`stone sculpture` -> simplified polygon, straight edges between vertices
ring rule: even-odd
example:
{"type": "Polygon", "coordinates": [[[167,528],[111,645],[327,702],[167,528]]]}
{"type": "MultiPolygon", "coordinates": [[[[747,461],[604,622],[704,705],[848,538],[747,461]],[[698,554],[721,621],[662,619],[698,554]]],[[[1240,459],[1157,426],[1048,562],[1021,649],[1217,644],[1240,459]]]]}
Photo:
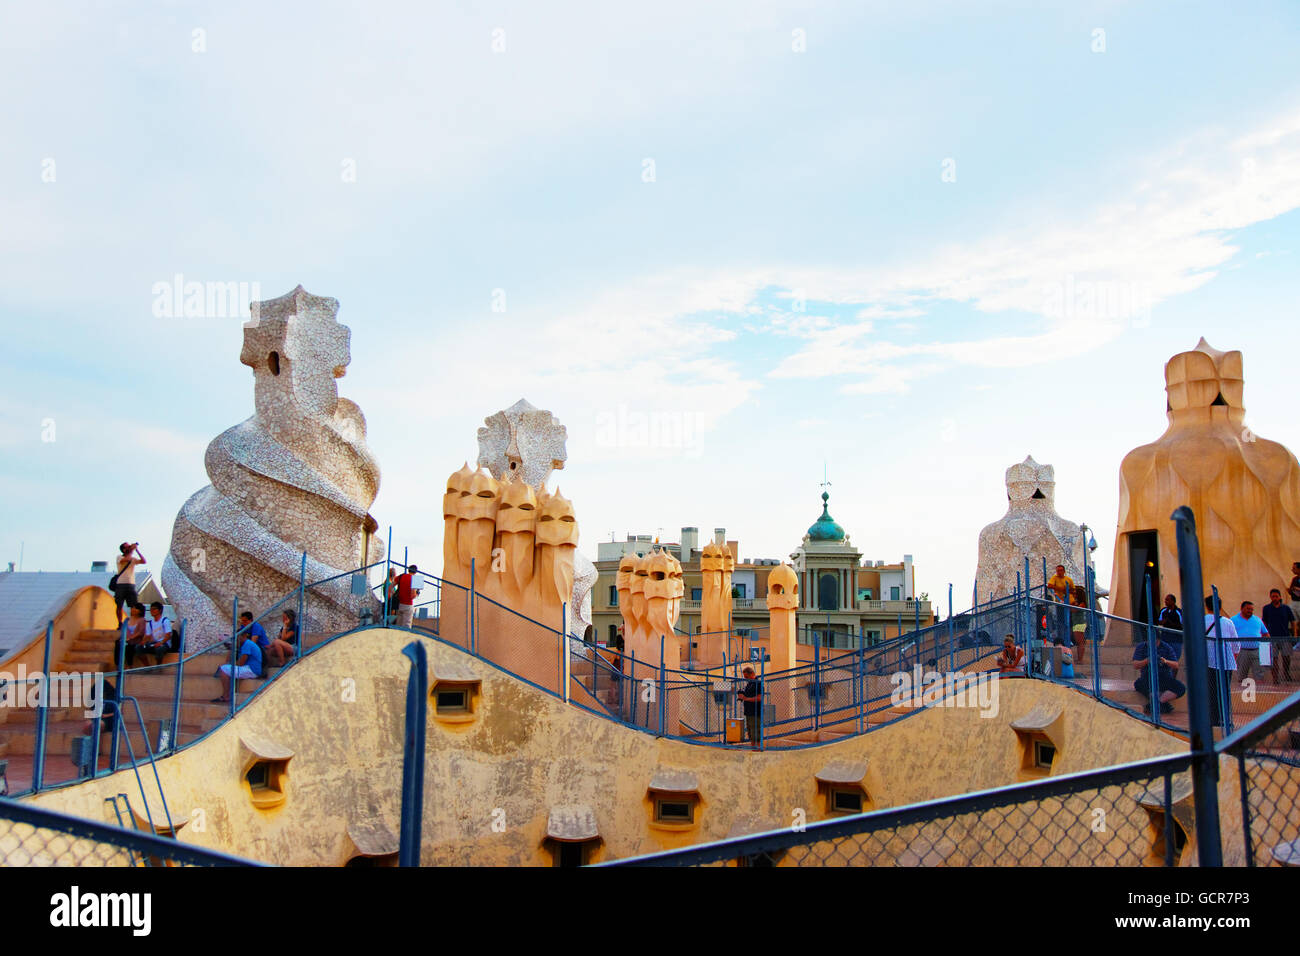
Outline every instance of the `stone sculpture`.
{"type": "MultiPolygon", "coordinates": [[[[799,604],[798,575],[790,565],[782,564],[770,571],[767,583],[766,605],[769,610],[769,647],[770,661],[766,667],[767,672],[772,673],[786,671],[798,665],[796,641],[797,631],[797,612],[799,604]]],[[[777,705],[776,720],[785,720],[794,714],[790,694],[774,694],[771,702],[777,705]]]]}
{"type": "Polygon", "coordinates": [[[1054,468],[1050,465],[1040,465],[1030,456],[1006,470],[1008,510],[1002,518],[986,526],[980,533],[976,583],[979,601],[1015,594],[1018,571],[1023,579],[1025,557],[1029,559],[1031,584],[1040,585],[1044,557],[1051,577],[1057,564],[1064,564],[1068,576],[1081,586],[1085,583],[1084,540],[1080,525],[1066,520],[1056,513],[1054,503],[1054,468]]]}
{"type": "Polygon", "coordinates": [[[736,558],[726,545],[709,541],[701,552],[700,568],[702,580],[701,599],[701,633],[699,637],[700,661],[705,668],[722,664],[727,643],[726,634],[730,629],[733,606],[732,581],[736,558]]]}
{"type": "Polygon", "coordinates": [[[1121,461],[1120,496],[1110,612],[1130,618],[1141,613],[1145,567],[1156,572],[1152,599],[1158,610],[1162,592],[1180,594],[1176,542],[1171,515],[1177,506],[1190,505],[1196,518],[1205,589],[1216,584],[1228,613],[1235,613],[1243,599],[1266,604],[1269,588],[1287,589],[1293,562],[1300,560],[1300,467],[1295,456],[1281,444],[1258,437],[1244,425],[1244,371],[1241,351],[1217,351],[1202,338],[1193,350],[1174,355],[1165,366],[1168,428],[1156,442],[1134,449],[1121,461]]]}
{"type": "MultiPolygon", "coordinates": [[[[478,466],[487,469],[496,480],[511,485],[521,482],[541,494],[553,470],[563,469],[567,457],[566,448],[567,430],[549,410],[539,410],[522,398],[509,408],[495,413],[485,419],[485,426],[477,430],[479,450],[478,466]]],[[[591,623],[591,590],[599,576],[594,564],[580,552],[575,552],[572,570],[574,584],[571,597],[568,602],[568,633],[582,637],[591,623]]]]}
{"type": "MultiPolygon", "coordinates": [[[[336,383],[350,362],[350,329],[337,321],[338,300],[312,295],[299,286],[283,297],[253,304],[253,319],[244,326],[240,362],[253,368],[255,415],[218,436],[206,449],[205,465],[211,484],[194,494],[177,514],[162,581],[179,617],[187,620],[187,651],[230,637],[233,598],[257,615],[298,585],[304,550],[307,581],[323,580],[383,559],[383,546],[375,534],[378,525],[368,512],[379,488],[379,468],[365,443],[365,418],[355,403],[339,397],[336,383]]],[[[378,607],[369,592],[354,596],[347,576],[309,590],[301,632],[346,630],[357,625],[361,610],[378,607]]]]}

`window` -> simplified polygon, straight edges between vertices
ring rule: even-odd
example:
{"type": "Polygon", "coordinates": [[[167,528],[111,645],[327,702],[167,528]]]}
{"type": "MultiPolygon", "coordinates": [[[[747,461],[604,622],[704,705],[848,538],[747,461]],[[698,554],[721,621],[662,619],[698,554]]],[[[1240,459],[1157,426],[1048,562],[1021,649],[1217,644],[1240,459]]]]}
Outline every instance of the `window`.
{"type": "Polygon", "coordinates": [[[890,589],[890,593],[891,595],[890,600],[896,601],[900,599],[900,595],[901,589],[899,586],[892,586],[890,589]]]}
{"type": "Polygon", "coordinates": [[[842,813],[861,813],[863,809],[862,790],[854,789],[831,788],[829,794],[829,808],[831,812],[842,813]]]}
{"type": "Polygon", "coordinates": [[[873,590],[870,588],[859,588],[857,592],[857,600],[873,600],[873,590]]]}
{"type": "Polygon", "coordinates": [[[1056,753],[1055,747],[1050,742],[1036,738],[1033,742],[1034,754],[1034,767],[1050,770],[1056,753]]]}
{"type": "Polygon", "coordinates": [[[461,713],[468,713],[470,708],[468,690],[463,688],[458,689],[438,690],[436,694],[436,709],[438,714],[461,713]]]}
{"type": "Polygon", "coordinates": [[[467,724],[476,720],[481,698],[481,681],[466,668],[449,665],[442,665],[437,668],[441,673],[434,674],[430,691],[435,719],[444,724],[467,724]]]}
{"type": "Polygon", "coordinates": [[[743,582],[733,584],[733,597],[743,599],[747,598],[747,584],[743,582]]]}
{"type": "Polygon", "coordinates": [[[570,842],[566,841],[552,840],[553,850],[553,867],[581,867],[588,864],[591,852],[595,845],[595,841],[570,842]]]}
{"type": "Polygon", "coordinates": [[[239,737],[241,758],[239,777],[239,785],[245,788],[251,802],[257,809],[266,810],[278,807],[286,801],[288,780],[288,765],[293,756],[293,752],[276,741],[254,733],[243,733],[239,737]]]}
{"type": "Polygon", "coordinates": [[[618,607],[618,593],[616,585],[610,585],[609,589],[608,606],[613,607],[618,607]]]}
{"type": "Polygon", "coordinates": [[[257,808],[269,809],[284,803],[286,796],[287,768],[288,760],[260,759],[252,763],[245,772],[244,779],[249,788],[250,799],[257,808]]]}
{"type": "Polygon", "coordinates": [[[651,828],[665,830],[686,830],[698,826],[698,811],[701,805],[698,776],[692,771],[659,768],[653,776],[646,793],[651,828]]]}
{"type": "MultiPolygon", "coordinates": [[[[1148,861],[1150,865],[1164,866],[1167,852],[1165,833],[1165,814],[1161,812],[1152,812],[1150,816],[1150,824],[1154,834],[1151,852],[1148,861]]],[[[1188,837],[1181,824],[1176,821],[1173,826],[1174,846],[1171,859],[1174,866],[1178,865],[1188,842],[1188,837]]]]}
{"type": "Polygon", "coordinates": [[[823,572],[818,579],[818,610],[829,610],[833,611],[839,609],[839,577],[838,573],[823,572]]]}
{"type": "Polygon", "coordinates": [[[702,588],[693,587],[691,590],[691,595],[690,600],[695,601],[702,601],[702,588]]]}
{"type": "Polygon", "coordinates": [[[752,636],[752,629],[747,627],[738,627],[734,629],[737,637],[747,638],[752,636]]]}
{"type": "Polygon", "coordinates": [[[610,624],[608,627],[608,636],[607,641],[608,645],[613,646],[617,643],[618,631],[618,626],[614,624],[610,624]]]}
{"type": "Polygon", "coordinates": [[[681,824],[690,824],[694,822],[694,800],[676,797],[672,798],[662,797],[657,797],[655,801],[655,821],[660,823],[681,824]]]}

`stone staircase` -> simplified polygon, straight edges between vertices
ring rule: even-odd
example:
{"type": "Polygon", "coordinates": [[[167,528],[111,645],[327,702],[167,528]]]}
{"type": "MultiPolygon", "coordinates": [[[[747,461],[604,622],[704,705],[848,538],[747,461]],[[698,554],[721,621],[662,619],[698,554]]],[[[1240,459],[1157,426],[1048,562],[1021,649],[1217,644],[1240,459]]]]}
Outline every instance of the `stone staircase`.
{"type": "MultiPolygon", "coordinates": [[[[187,744],[211,731],[229,716],[230,704],[210,702],[222,692],[216,668],[231,661],[229,646],[218,645],[205,653],[190,656],[183,666],[180,707],[174,708],[178,655],[168,653],[156,667],[151,657],[125,672],[118,696],[136,698],[150,743],[156,749],[162,724],[179,718],[174,732],[177,745],[187,744]]],[[[37,736],[38,709],[25,708],[0,708],[0,760],[8,760],[7,776],[10,792],[20,792],[30,786],[37,736]]],[[[83,706],[47,708],[44,782],[49,785],[77,778],[77,770],[70,757],[74,739],[86,735],[88,721],[83,706]]],[[[114,630],[84,630],[56,668],[64,672],[103,673],[110,681],[116,677],[116,663],[113,654],[118,632],[114,630]]],[[[147,748],[134,707],[127,703],[122,709],[122,728],[119,734],[119,766],[129,766],[131,751],[139,761],[146,761],[147,748]]],[[[237,680],[236,691],[240,702],[275,676],[281,668],[266,667],[264,678],[237,680]]],[[[113,735],[104,733],[99,742],[100,768],[109,766],[113,735]]],[[[316,647],[328,637],[322,634],[306,635],[306,648],[316,647]]]]}

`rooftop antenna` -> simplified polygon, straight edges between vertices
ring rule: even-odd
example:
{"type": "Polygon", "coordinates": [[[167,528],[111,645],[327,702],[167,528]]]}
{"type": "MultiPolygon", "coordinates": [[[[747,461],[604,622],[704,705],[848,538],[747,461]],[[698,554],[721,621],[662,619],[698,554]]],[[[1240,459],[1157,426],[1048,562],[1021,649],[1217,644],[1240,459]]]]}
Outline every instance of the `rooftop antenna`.
{"type": "Polygon", "coordinates": [[[828,479],[827,465],[824,459],[824,479],[820,486],[824,489],[830,487],[832,483],[828,479]]]}

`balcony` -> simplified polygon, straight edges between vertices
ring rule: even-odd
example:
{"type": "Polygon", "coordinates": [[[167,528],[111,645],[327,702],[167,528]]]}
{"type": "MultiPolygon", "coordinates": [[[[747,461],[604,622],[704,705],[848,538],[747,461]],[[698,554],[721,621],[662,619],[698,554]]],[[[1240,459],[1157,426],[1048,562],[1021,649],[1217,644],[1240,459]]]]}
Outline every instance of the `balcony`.
{"type": "MultiPolygon", "coordinates": [[[[733,610],[749,610],[755,607],[763,608],[766,606],[759,599],[747,598],[733,598],[732,603],[733,610]]],[[[701,611],[703,602],[700,600],[694,600],[684,599],[681,603],[681,608],[682,612],[701,611]]]]}
{"type": "Polygon", "coordinates": [[[918,602],[924,615],[930,607],[930,601],[917,601],[913,599],[902,599],[900,600],[861,600],[857,602],[856,610],[882,613],[914,615],[918,602]]]}

